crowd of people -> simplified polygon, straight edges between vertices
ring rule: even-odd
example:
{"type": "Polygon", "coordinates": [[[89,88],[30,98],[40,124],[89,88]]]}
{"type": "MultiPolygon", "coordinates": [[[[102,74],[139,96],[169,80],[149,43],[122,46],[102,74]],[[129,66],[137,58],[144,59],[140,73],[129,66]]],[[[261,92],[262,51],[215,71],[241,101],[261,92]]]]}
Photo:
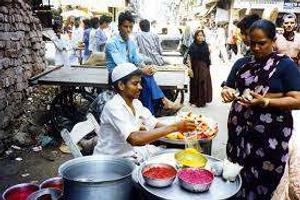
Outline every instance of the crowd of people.
{"type": "MultiPolygon", "coordinates": [[[[250,15],[233,23],[235,28],[228,31],[227,41],[225,30],[214,23],[208,28],[204,27],[193,32],[187,27],[182,36],[180,51],[185,55],[185,62],[191,71],[189,104],[201,107],[212,101],[212,85],[210,72],[211,58],[222,58],[225,63],[243,47],[245,51],[242,57],[235,62],[227,79],[223,84],[221,95],[225,103],[232,103],[228,119],[228,132],[227,155],[229,160],[243,166],[241,173],[243,185],[236,199],[281,199],[277,196],[285,194],[285,199],[294,196],[300,197],[300,172],[295,167],[299,162],[299,147],[295,147],[296,132],[291,111],[295,109],[300,109],[300,74],[299,67],[300,37],[295,33],[296,19],[295,14],[286,14],[283,19],[283,33],[278,33],[273,22],[263,19],[256,15],[250,15]],[[239,37],[235,32],[237,27],[241,33],[239,37]],[[288,182],[288,188],[284,190],[285,185],[283,181],[288,182]],[[242,44],[238,44],[239,39],[242,44]]],[[[57,37],[53,40],[57,49],[57,65],[67,62],[65,54],[68,48],[72,49],[68,62],[73,63],[78,62],[79,57],[77,51],[80,47],[84,48],[83,56],[84,61],[96,52],[104,52],[106,60],[106,64],[109,74],[109,84],[114,88],[116,95],[106,103],[100,119],[101,123],[98,141],[93,154],[106,154],[122,156],[139,162],[150,157],[160,149],[148,144],[172,132],[181,131],[191,131],[195,129],[195,123],[186,120],[167,126],[159,122],[153,115],[157,105],[163,105],[164,109],[177,112],[181,107],[167,99],[153,77],[155,70],[152,65],[160,66],[166,64],[162,54],[162,50],[160,40],[157,34],[151,31],[151,24],[147,19],[139,22],[140,31],[131,38],[135,20],[131,13],[127,11],[120,13],[118,20],[118,32],[109,34],[105,31],[111,22],[111,18],[104,16],[83,21],[84,29],[80,29],[80,19],[75,18],[73,27],[67,24],[64,28],[58,25],[54,27],[57,37]],[[70,45],[61,35],[64,30],[69,34],[70,45]]]]}

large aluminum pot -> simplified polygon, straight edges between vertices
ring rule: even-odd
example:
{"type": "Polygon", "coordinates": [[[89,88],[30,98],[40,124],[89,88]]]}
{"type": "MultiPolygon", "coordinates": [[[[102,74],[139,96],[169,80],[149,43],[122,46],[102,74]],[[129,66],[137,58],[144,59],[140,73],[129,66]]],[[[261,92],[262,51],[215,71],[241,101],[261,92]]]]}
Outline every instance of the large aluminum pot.
{"type": "Polygon", "coordinates": [[[132,195],[133,185],[131,177],[131,174],[134,168],[134,164],[127,159],[101,155],[102,156],[90,156],[80,157],[66,162],[62,164],[59,168],[59,173],[62,178],[63,176],[64,184],[64,198],[68,200],[99,200],[97,199],[106,200],[130,200],[132,195]]]}

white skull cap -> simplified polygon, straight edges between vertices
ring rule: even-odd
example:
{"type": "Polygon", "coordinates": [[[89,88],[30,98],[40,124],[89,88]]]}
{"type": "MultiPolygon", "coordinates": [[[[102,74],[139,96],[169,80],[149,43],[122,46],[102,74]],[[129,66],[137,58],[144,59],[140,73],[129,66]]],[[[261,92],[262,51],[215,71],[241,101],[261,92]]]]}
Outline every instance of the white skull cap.
{"type": "Polygon", "coordinates": [[[295,14],[293,13],[288,13],[284,15],[283,18],[284,22],[287,18],[288,19],[292,18],[296,20],[297,18],[295,14]]]}
{"type": "Polygon", "coordinates": [[[133,64],[131,63],[122,63],[124,64],[120,64],[115,67],[112,72],[112,81],[113,83],[123,78],[124,77],[125,77],[137,70],[139,69],[133,64]]]}

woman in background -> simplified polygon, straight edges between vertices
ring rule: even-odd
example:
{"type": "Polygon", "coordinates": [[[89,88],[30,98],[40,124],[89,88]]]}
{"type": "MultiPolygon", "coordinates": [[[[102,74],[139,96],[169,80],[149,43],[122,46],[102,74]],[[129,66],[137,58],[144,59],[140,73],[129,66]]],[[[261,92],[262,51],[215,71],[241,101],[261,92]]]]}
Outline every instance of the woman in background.
{"type": "Polygon", "coordinates": [[[189,58],[188,65],[192,68],[193,74],[190,80],[190,103],[195,105],[198,107],[204,107],[206,103],[212,102],[212,85],[210,71],[210,65],[211,63],[209,50],[208,45],[205,41],[205,35],[203,30],[197,30],[194,35],[194,41],[189,48],[188,53],[189,58]]]}

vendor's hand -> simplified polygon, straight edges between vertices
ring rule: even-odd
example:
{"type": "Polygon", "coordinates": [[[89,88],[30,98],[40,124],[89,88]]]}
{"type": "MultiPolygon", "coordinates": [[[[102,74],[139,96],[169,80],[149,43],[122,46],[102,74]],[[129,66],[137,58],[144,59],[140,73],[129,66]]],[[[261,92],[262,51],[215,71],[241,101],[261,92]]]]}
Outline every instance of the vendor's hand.
{"type": "Polygon", "coordinates": [[[247,107],[254,106],[260,106],[264,105],[264,97],[261,95],[252,91],[250,91],[250,95],[251,94],[253,98],[252,100],[248,100],[244,98],[240,97],[238,98],[238,102],[242,105],[247,107]]]}
{"type": "Polygon", "coordinates": [[[142,125],[141,125],[139,130],[142,131],[147,131],[147,130],[146,126],[142,125]]]}
{"type": "Polygon", "coordinates": [[[188,120],[183,120],[181,121],[176,124],[177,130],[177,131],[181,132],[185,132],[194,131],[196,129],[196,125],[194,121],[188,120]]]}
{"type": "Polygon", "coordinates": [[[227,87],[226,86],[222,89],[221,93],[221,96],[223,100],[223,102],[227,103],[231,102],[236,98],[235,95],[235,90],[233,88],[227,87]]]}

